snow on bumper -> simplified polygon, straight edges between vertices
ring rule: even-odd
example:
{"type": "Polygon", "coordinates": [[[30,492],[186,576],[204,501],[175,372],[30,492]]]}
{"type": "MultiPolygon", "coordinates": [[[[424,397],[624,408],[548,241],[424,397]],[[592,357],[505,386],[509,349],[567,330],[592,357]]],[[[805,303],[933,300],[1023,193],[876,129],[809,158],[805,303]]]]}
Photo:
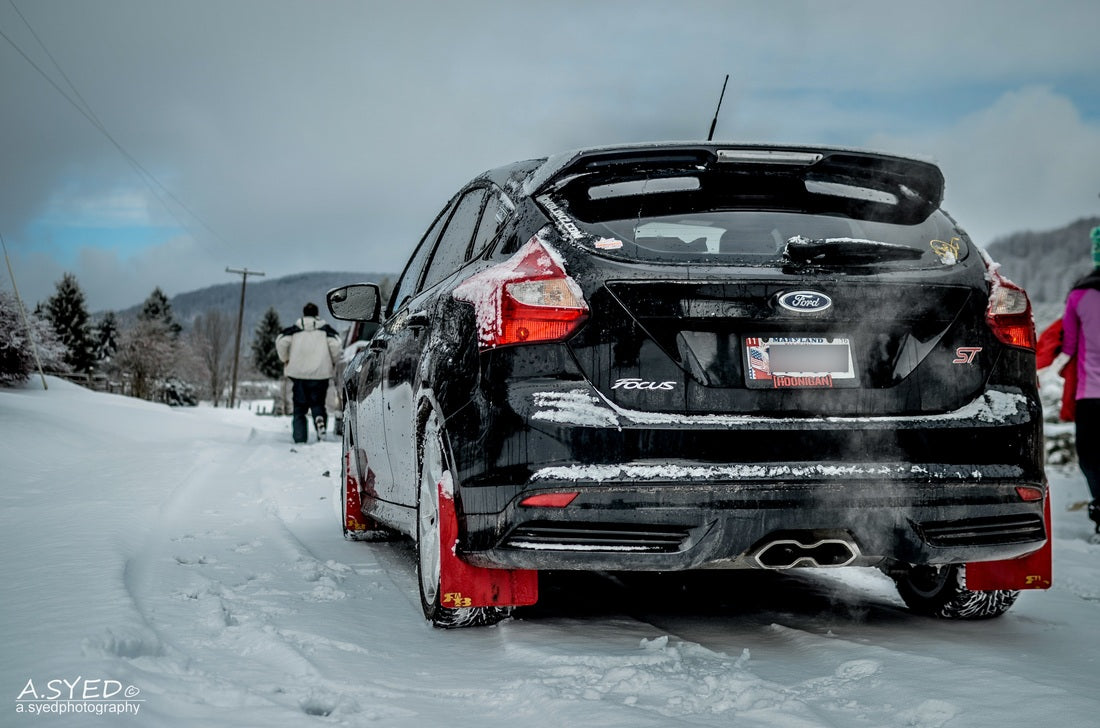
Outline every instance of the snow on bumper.
{"type": "MultiPolygon", "coordinates": [[[[1016,488],[1046,489],[1041,465],[1019,461],[1026,443],[1041,434],[1041,426],[1023,394],[992,390],[959,410],[942,414],[895,417],[825,417],[779,418],[731,415],[680,415],[622,410],[590,390],[574,388],[563,391],[528,391],[521,414],[531,423],[526,442],[552,441],[572,457],[532,464],[522,482],[494,479],[464,487],[467,528],[462,557],[474,563],[497,567],[655,570],[760,567],[754,555],[773,541],[792,537],[799,543],[840,540],[851,544],[855,564],[910,563],[956,563],[1013,558],[1037,550],[1046,540],[1041,501],[1025,503],[1016,488]],[[567,508],[531,508],[520,503],[533,494],[578,492],[567,508]]],[[[539,443],[527,451],[554,452],[553,448],[539,443]]]]}

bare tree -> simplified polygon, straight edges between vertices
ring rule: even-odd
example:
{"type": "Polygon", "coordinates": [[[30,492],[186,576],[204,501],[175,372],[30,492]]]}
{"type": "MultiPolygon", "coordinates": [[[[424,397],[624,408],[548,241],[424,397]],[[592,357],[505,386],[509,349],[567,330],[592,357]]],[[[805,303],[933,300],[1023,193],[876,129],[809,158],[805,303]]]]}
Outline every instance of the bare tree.
{"type": "Polygon", "coordinates": [[[113,363],[117,370],[128,377],[132,396],[150,400],[155,396],[158,383],[173,373],[179,356],[179,346],[169,326],[162,321],[140,320],[122,333],[113,363]]]}
{"type": "Polygon", "coordinates": [[[228,378],[232,352],[231,347],[234,330],[230,317],[220,310],[212,309],[196,317],[190,336],[192,348],[202,365],[206,380],[209,394],[215,407],[219,404],[224,386],[228,378]]]}

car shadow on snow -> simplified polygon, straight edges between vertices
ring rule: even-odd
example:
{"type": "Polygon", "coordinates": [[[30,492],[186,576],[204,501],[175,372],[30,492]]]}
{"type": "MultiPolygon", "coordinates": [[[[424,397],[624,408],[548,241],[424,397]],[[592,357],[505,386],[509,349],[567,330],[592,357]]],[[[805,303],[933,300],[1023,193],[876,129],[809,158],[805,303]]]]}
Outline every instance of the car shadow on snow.
{"type": "Polygon", "coordinates": [[[893,588],[886,578],[868,589],[862,582],[850,583],[815,570],[804,569],[779,572],[761,570],[609,573],[605,572],[544,572],[540,574],[539,604],[515,610],[515,619],[535,621],[560,618],[603,618],[626,617],[647,620],[661,617],[732,618],[747,624],[771,624],[780,618],[787,623],[851,622],[856,623],[893,623],[927,619],[910,613],[890,592],[893,588]]]}
{"type": "MultiPolygon", "coordinates": [[[[706,570],[667,572],[540,571],[538,604],[514,610],[515,621],[548,622],[559,619],[590,620],[635,619],[645,621],[660,619],[709,619],[738,623],[750,628],[781,622],[794,627],[811,627],[822,624],[883,625],[923,623],[926,628],[933,624],[949,624],[910,613],[898,597],[890,580],[873,568],[776,570],[706,570]]],[[[401,538],[388,542],[360,544],[372,550],[388,571],[401,575],[399,582],[412,591],[416,588],[415,548],[410,540],[401,538]]]]}

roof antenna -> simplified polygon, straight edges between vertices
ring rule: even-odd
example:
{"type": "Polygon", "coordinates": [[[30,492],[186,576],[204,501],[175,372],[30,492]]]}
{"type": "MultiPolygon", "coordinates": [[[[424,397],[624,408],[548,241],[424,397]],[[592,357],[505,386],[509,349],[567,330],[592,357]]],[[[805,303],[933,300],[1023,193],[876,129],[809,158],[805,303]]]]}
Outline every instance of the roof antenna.
{"type": "Polygon", "coordinates": [[[714,117],[712,121],[707,139],[707,141],[712,141],[716,126],[721,105],[729,78],[729,74],[726,74],[722,89],[714,117]]]}

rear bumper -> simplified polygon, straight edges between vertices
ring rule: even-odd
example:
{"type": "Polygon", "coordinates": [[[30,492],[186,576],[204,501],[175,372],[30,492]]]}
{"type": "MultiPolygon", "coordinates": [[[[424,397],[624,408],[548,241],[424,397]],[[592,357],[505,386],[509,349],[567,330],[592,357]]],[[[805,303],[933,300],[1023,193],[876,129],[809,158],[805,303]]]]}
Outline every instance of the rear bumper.
{"type": "Polygon", "coordinates": [[[544,487],[525,490],[523,497],[539,493],[575,492],[579,495],[564,509],[521,506],[519,497],[499,514],[467,514],[463,559],[480,566],[533,569],[670,570],[706,568],[780,568],[797,565],[879,565],[890,562],[917,564],[956,563],[1014,558],[1040,548],[1047,538],[1042,516],[1042,502],[1022,502],[1016,491],[1017,483],[901,483],[883,480],[774,482],[668,482],[644,485],[619,478],[599,481],[543,481],[544,487]],[[809,546],[826,541],[850,544],[850,558],[840,554],[833,563],[803,559],[810,551],[795,547],[788,564],[763,551],[781,540],[809,546]]]}
{"type": "MultiPolygon", "coordinates": [[[[545,382],[512,388],[508,416],[465,423],[460,415],[448,426],[459,472],[460,534],[458,552],[472,564],[489,567],[533,569],[660,570],[707,568],[758,568],[772,560],[759,554],[774,542],[788,540],[809,546],[820,541],[850,543],[853,565],[965,563],[1013,558],[1039,549],[1047,539],[1041,500],[1023,501],[1016,488],[1023,486],[1044,491],[1041,414],[1034,398],[1015,390],[993,390],[956,412],[928,416],[779,418],[722,415],[684,416],[624,411],[585,389],[553,389],[545,382]],[[577,497],[565,508],[528,507],[520,503],[529,495],[575,491],[577,497]],[[477,440],[462,440],[461,432],[479,432],[477,440]]],[[[796,544],[792,561],[813,565],[796,544]]]]}

